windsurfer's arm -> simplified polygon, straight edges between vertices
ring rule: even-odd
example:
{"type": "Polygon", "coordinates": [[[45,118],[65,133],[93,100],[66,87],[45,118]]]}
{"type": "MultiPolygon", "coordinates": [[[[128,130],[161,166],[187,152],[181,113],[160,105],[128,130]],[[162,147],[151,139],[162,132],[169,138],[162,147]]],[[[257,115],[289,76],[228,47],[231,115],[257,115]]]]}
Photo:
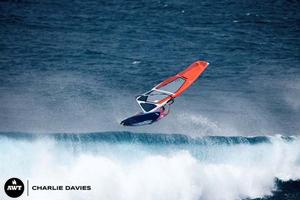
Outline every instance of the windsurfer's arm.
{"type": "Polygon", "coordinates": [[[166,103],[169,105],[173,104],[174,102],[174,98],[172,98],[166,103]]]}

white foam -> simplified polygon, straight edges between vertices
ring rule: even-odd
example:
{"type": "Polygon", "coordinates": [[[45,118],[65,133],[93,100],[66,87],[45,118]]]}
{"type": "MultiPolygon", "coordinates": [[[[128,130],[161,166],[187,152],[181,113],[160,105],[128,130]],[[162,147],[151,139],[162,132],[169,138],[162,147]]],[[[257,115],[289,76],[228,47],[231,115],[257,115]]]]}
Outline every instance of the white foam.
{"type": "Polygon", "coordinates": [[[76,152],[66,144],[61,146],[52,141],[45,140],[32,142],[17,141],[8,139],[2,141],[0,160],[1,160],[1,183],[11,177],[19,177],[25,180],[29,178],[31,185],[92,185],[92,191],[75,191],[71,192],[51,191],[30,191],[30,199],[129,199],[188,199],[222,199],[227,200],[246,198],[256,198],[271,194],[272,189],[274,189],[274,179],[279,178],[283,180],[300,179],[300,152],[299,147],[300,143],[298,139],[289,143],[273,136],[271,145],[267,143],[254,145],[210,146],[206,150],[199,148],[199,153],[205,153],[206,156],[195,157],[190,151],[176,148],[169,152],[157,151],[152,151],[143,146],[125,145],[114,144],[105,147],[100,144],[93,147],[97,148],[92,150],[76,152]],[[123,155],[122,151],[127,152],[127,157],[123,155]],[[114,150],[117,149],[121,150],[121,154],[114,150]]]}

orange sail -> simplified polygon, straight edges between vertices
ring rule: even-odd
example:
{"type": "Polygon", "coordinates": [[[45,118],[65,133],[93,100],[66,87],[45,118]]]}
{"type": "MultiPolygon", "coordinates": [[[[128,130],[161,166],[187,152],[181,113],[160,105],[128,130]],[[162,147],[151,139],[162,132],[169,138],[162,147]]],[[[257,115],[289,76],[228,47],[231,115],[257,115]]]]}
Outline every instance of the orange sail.
{"type": "Polygon", "coordinates": [[[193,84],[197,79],[205,70],[209,64],[208,62],[204,61],[196,61],[183,71],[167,79],[156,86],[151,90],[137,97],[136,100],[142,109],[144,113],[152,112],[165,105],[169,101],[179,96],[193,84]]]}

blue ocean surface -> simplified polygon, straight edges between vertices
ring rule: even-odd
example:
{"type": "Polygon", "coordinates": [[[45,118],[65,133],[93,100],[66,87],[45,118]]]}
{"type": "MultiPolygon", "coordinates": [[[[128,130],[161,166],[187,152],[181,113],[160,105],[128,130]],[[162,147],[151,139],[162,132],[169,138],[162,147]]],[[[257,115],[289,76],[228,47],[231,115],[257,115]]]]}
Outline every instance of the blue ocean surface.
{"type": "MultiPolygon", "coordinates": [[[[98,1],[42,0],[1,0],[0,6],[0,184],[11,177],[18,177],[36,184],[56,185],[60,184],[91,185],[93,191],[59,192],[34,191],[30,193],[29,199],[163,199],[268,199],[299,199],[300,159],[299,141],[300,119],[300,3],[296,0],[255,1],[247,0],[243,1],[225,0],[221,1],[163,0],[98,1]],[[169,115],[158,122],[148,126],[124,127],[119,124],[122,120],[141,111],[135,101],[136,95],[146,92],[161,81],[181,71],[196,60],[204,60],[210,63],[203,75],[181,96],[176,98],[169,115]]],[[[5,199],[4,193],[0,191],[0,197],[5,199]]]]}

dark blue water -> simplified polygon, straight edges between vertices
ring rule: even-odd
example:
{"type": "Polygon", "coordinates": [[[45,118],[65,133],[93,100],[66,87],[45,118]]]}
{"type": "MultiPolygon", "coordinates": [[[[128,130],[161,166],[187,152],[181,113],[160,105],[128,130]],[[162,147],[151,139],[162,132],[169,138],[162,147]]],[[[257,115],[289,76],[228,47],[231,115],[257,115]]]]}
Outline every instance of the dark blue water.
{"type": "MultiPolygon", "coordinates": [[[[284,173],[276,171],[271,177],[278,178],[278,188],[288,188],[279,181],[295,180],[299,177],[292,172],[299,167],[299,151],[288,136],[300,134],[300,36],[300,2],[295,0],[257,1],[212,1],[170,0],[114,1],[25,0],[11,1],[0,1],[0,125],[2,153],[2,160],[9,161],[8,153],[3,150],[16,145],[21,147],[12,154],[29,164],[26,168],[30,169],[34,166],[40,166],[39,156],[51,155],[60,157],[55,148],[48,145],[49,141],[59,142],[58,149],[62,148],[63,155],[69,155],[73,150],[63,148],[64,144],[78,147],[75,158],[86,161],[78,155],[87,154],[91,141],[97,150],[93,155],[99,160],[90,162],[96,166],[102,155],[113,162],[119,151],[147,158],[160,153],[165,156],[165,149],[176,152],[186,151],[197,160],[197,170],[203,160],[217,159],[219,164],[229,165],[242,174],[246,168],[248,155],[251,159],[250,166],[258,160],[265,164],[262,171],[267,173],[262,175],[267,180],[272,180],[267,174],[268,170],[282,162],[287,164],[284,173]],[[204,60],[211,63],[202,77],[188,90],[176,100],[168,117],[150,126],[126,128],[119,125],[120,121],[138,112],[139,108],[133,97],[150,89],[156,84],[168,77],[174,75],[196,60],[204,60]],[[33,154],[33,158],[24,152],[37,152],[40,143],[46,142],[45,148],[52,151],[33,154]],[[281,134],[284,139],[277,146],[267,135],[281,134]],[[277,161],[282,152],[288,152],[294,160],[277,161]],[[37,136],[31,133],[46,133],[60,133],[56,134],[37,136]],[[108,146],[102,146],[103,141],[109,142],[108,146]],[[248,135],[255,135],[258,137],[243,137],[248,135]],[[266,154],[261,155],[261,147],[266,154]],[[68,135],[62,133],[80,133],[68,135]],[[233,150],[234,154],[225,154],[233,150]],[[219,149],[215,144],[221,144],[219,149]]],[[[253,191],[247,193],[242,188],[237,196],[233,195],[235,190],[224,185],[224,198],[263,198],[268,192],[253,191]]],[[[210,186],[203,187],[201,199],[220,198],[211,193],[210,186]]],[[[62,163],[49,161],[49,166],[53,166],[53,173],[59,174],[62,163]]],[[[242,184],[225,178],[229,177],[226,166],[220,180],[242,184]]],[[[258,179],[254,184],[265,189],[264,181],[258,179]]],[[[175,158],[189,161],[190,157],[176,154],[175,158]]],[[[35,176],[21,170],[18,175],[27,175],[35,179],[35,176]]],[[[204,171],[209,165],[200,169],[202,175],[212,178],[204,171]]],[[[286,194],[278,189],[274,199],[286,194]]],[[[1,170],[11,169],[11,165],[4,165],[1,170]]],[[[182,197],[191,198],[182,189],[182,197]]],[[[107,190],[102,190],[98,195],[105,195],[107,190]]],[[[263,191],[275,191],[274,187],[263,191]]],[[[293,189],[286,189],[293,195],[293,189]]],[[[154,166],[159,166],[160,162],[155,162],[154,166]]],[[[174,199],[178,196],[165,196],[174,199]]],[[[15,160],[14,164],[21,164],[15,160]]]]}
{"type": "Polygon", "coordinates": [[[299,134],[300,105],[299,28],[299,1],[245,1],[241,2],[228,0],[220,2],[208,1],[88,1],[0,1],[0,74],[0,97],[1,105],[0,128],[5,131],[70,132],[82,132],[116,130],[124,130],[117,125],[121,120],[138,111],[133,96],[144,92],[160,81],[180,71],[195,60],[206,60],[211,64],[201,79],[176,102],[169,120],[153,126],[138,131],[167,132],[186,132],[182,125],[186,123],[190,127],[203,125],[196,124],[187,116],[199,115],[218,126],[220,130],[207,130],[201,133],[195,128],[189,131],[198,134],[287,134],[292,135],[299,134]],[[184,117],[178,117],[179,113],[184,113],[184,117]]]}
{"type": "MultiPolygon", "coordinates": [[[[184,135],[176,134],[161,134],[157,133],[153,134],[143,133],[121,132],[108,132],[92,133],[76,134],[68,133],[36,134],[23,133],[13,132],[1,132],[0,136],[5,138],[30,140],[36,140],[45,138],[52,139],[59,141],[67,141],[87,143],[92,142],[105,142],[114,144],[115,143],[135,143],[147,145],[157,144],[160,145],[177,145],[175,144],[184,145],[233,145],[244,144],[255,145],[263,143],[269,143],[271,142],[269,138],[265,136],[246,137],[238,136],[227,137],[223,136],[207,136],[199,138],[192,138],[188,136],[184,135]]],[[[281,136],[280,138],[286,141],[293,141],[293,137],[285,137],[281,136]]]]}

